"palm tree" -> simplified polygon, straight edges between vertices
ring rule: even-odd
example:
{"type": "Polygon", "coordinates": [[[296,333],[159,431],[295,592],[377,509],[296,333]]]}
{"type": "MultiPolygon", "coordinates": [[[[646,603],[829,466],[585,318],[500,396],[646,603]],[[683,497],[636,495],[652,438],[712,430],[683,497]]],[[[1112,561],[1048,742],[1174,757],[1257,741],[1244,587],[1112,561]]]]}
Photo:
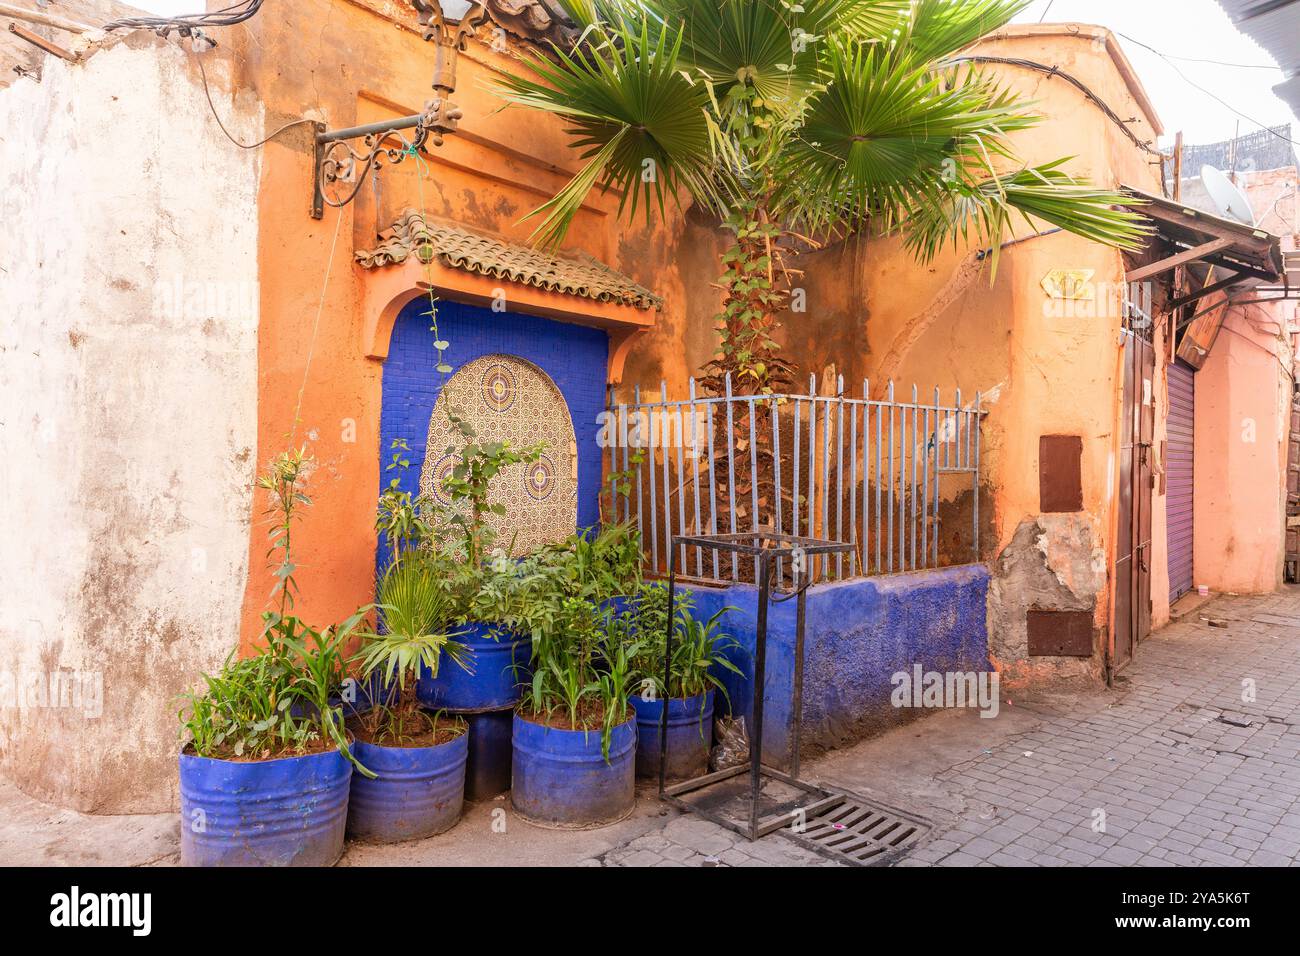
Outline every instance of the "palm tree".
{"type": "Polygon", "coordinates": [[[1131,250],[1147,232],[1140,215],[1113,207],[1125,198],[1069,176],[1059,160],[1031,167],[1017,161],[1008,136],[1039,121],[1027,105],[958,53],[1026,7],[1026,0],[560,0],[582,33],[574,48],[532,58],[536,79],[513,75],[502,82],[500,93],[514,103],[557,114],[568,120],[585,163],[559,194],[530,214],[544,217],[533,238],[545,246],[559,245],[587,194],[597,186],[622,193],[620,212],[630,218],[685,196],[716,214],[736,239],[723,258],[719,351],[710,367],[715,383],[728,372],[738,388],[758,393],[787,390],[792,367],[780,357],[773,333],[790,294],[788,254],[801,244],[867,231],[900,233],[919,260],[930,261],[947,242],[980,241],[996,250],[1017,214],[1029,223],[1031,216],[1095,241],[1131,250]]]}

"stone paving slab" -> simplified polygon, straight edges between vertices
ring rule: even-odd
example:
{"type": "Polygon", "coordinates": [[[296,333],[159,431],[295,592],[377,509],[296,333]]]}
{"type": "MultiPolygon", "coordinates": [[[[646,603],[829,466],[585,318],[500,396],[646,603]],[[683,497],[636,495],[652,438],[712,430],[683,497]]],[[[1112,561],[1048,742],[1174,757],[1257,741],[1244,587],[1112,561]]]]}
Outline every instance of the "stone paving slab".
{"type": "MultiPolygon", "coordinates": [[[[970,710],[936,712],[862,743],[806,762],[804,777],[925,818],[933,829],[894,866],[1295,866],[1300,859],[1300,627],[1282,621],[1300,620],[1300,586],[1262,597],[1222,597],[1147,638],[1113,689],[1091,686],[1028,691],[1003,686],[1000,714],[989,720],[970,710]]],[[[840,866],[777,833],[752,843],[729,830],[660,805],[649,787],[641,788],[635,814],[613,827],[576,833],[538,829],[515,818],[506,799],[471,805],[457,828],[432,839],[387,847],[348,846],[342,865],[825,866],[840,866]]],[[[0,782],[0,862],[57,865],[176,863],[178,822],[175,814],[101,818],[47,807],[0,782]]]]}
{"type": "MultiPolygon", "coordinates": [[[[1145,640],[1113,689],[1085,688],[1055,696],[1026,697],[1015,711],[1016,692],[1004,690],[1004,711],[988,722],[957,714],[935,715],[808,764],[807,775],[930,818],[936,824],[929,836],[895,866],[1293,866],[1300,863],[1300,626],[1300,587],[1261,597],[1222,597],[1145,640]],[[895,790],[879,784],[893,778],[895,790]]],[[[700,853],[679,858],[688,865],[711,865],[711,852],[733,837],[703,820],[688,826],[677,820],[655,842],[630,841],[599,858],[606,865],[642,865],[666,853],[662,845],[702,848],[700,853]]],[[[725,865],[745,855],[769,864],[835,865],[777,835],[748,846],[743,840],[717,855],[725,865]]]]}

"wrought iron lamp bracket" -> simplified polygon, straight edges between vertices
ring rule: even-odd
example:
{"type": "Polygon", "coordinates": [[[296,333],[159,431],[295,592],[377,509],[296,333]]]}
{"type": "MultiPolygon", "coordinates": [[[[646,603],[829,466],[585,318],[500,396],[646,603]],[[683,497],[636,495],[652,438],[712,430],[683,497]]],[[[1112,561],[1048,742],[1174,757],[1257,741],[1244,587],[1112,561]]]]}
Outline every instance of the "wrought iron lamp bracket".
{"type": "Polygon", "coordinates": [[[386,165],[394,165],[411,155],[416,155],[429,144],[441,147],[445,135],[455,131],[463,113],[449,98],[456,88],[456,60],[479,25],[488,18],[483,0],[474,3],[457,24],[447,22],[439,0],[411,0],[423,29],[423,39],[436,44],[436,56],[432,86],[435,93],[420,113],[383,122],[329,131],[324,123],[315,123],[313,177],[312,218],[322,219],[324,206],[343,207],[353,200],[369,175],[386,165]],[[344,183],[343,194],[331,197],[326,190],[344,183]]]}

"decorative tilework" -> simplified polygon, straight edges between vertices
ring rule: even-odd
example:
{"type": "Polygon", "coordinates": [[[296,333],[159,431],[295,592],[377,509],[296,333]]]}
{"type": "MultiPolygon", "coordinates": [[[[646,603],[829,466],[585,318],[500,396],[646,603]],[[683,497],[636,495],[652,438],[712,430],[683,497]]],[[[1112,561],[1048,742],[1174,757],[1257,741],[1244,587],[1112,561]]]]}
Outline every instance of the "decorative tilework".
{"type": "Polygon", "coordinates": [[[496,544],[519,556],[541,546],[561,539],[572,533],[576,522],[576,438],[566,403],[552,380],[534,364],[513,356],[493,354],[470,361],[451,376],[442,389],[430,420],[427,447],[448,457],[430,462],[421,475],[420,492],[442,498],[442,484],[454,462],[451,452],[462,440],[451,420],[452,413],[473,427],[476,442],[504,442],[517,449],[541,443],[547,452],[536,463],[521,463],[504,468],[492,483],[490,503],[506,508],[505,515],[488,514],[484,523],[496,533],[496,544]]]}
{"type": "MultiPolygon", "coordinates": [[[[605,408],[605,380],[609,354],[608,337],[602,330],[508,312],[502,313],[453,302],[438,303],[439,332],[450,344],[445,360],[458,370],[476,360],[496,353],[529,361],[550,378],[567,406],[574,429],[577,463],[577,483],[572,489],[577,528],[596,525],[602,461],[596,439],[599,428],[597,417],[605,408]]],[[[397,474],[386,470],[392,439],[403,438],[410,444],[409,466],[401,477],[403,489],[417,495],[427,453],[440,458],[446,447],[428,448],[429,426],[434,405],[450,377],[436,373],[437,355],[427,313],[428,301],[422,298],[409,304],[395,322],[388,359],[384,362],[378,469],[381,488],[397,474]]],[[[387,551],[380,543],[379,556],[387,551]]]]}

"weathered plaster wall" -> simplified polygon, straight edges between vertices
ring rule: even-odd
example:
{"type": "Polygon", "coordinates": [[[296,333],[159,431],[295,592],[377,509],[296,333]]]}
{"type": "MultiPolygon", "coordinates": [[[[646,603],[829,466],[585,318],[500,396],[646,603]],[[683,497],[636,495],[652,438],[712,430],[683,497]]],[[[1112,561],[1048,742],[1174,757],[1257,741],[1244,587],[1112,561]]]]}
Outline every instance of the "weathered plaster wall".
{"type": "MultiPolygon", "coordinates": [[[[1285,548],[1286,456],[1295,355],[1296,304],[1287,300],[1250,305],[1229,305],[1217,337],[1196,379],[1193,576],[1195,584],[1205,584],[1213,590],[1243,593],[1268,592],[1281,583],[1285,548]]],[[[1255,171],[1245,162],[1237,174],[1238,186],[1245,192],[1260,227],[1282,238],[1282,249],[1295,249],[1300,238],[1300,194],[1295,167],[1255,171]]],[[[1201,209],[1215,210],[1198,177],[1183,182],[1184,200],[1201,209]]],[[[1246,301],[1257,296],[1248,290],[1233,295],[1246,301]]],[[[1210,302],[1222,308],[1223,295],[1210,302]]]]}
{"type": "MultiPolygon", "coordinates": [[[[381,269],[368,273],[352,263],[353,250],[374,247],[377,236],[408,206],[511,241],[524,241],[538,222],[519,220],[561,188],[580,166],[560,120],[506,105],[491,89],[504,70],[521,70],[520,47],[512,40],[504,50],[493,50],[487,30],[459,58],[456,102],[465,113],[458,132],[420,159],[385,168],[343,211],[327,208],[321,221],[308,218],[311,176],[310,127],[299,127],[278,137],[264,149],[259,199],[258,263],[263,321],[258,331],[258,431],[255,459],[260,466],[285,446],[287,433],[307,445],[320,464],[311,482],[312,506],[297,534],[303,616],[319,625],[342,619],[373,596],[374,521],[379,484],[382,359],[369,356],[363,330],[373,318],[368,292],[386,281],[381,269]]],[[[226,32],[240,62],[239,85],[265,102],[267,131],[305,115],[318,116],[334,129],[418,112],[429,97],[435,49],[419,37],[410,6],[393,4],[386,16],[371,0],[308,0],[226,32]]],[[[625,225],[617,219],[618,196],[594,195],[575,221],[568,249],[588,253],[623,271],[667,300],[652,336],[679,339],[702,280],[690,274],[699,262],[678,243],[682,216],[673,210],[667,223],[625,225]]],[[[267,594],[262,539],[253,534],[247,545],[252,573],[245,598],[242,632],[246,645],[256,637],[267,594]]],[[[576,297],[569,298],[570,322],[601,313],[602,304],[576,297]]],[[[515,286],[496,281],[506,310],[516,311],[515,286]]],[[[592,367],[591,379],[603,386],[605,369],[592,367]]],[[[262,506],[260,498],[247,504],[253,516],[262,506]]],[[[455,288],[438,293],[454,299],[455,288]]]]}
{"type": "MultiPolygon", "coordinates": [[[[0,94],[0,408],[0,524],[6,531],[0,568],[0,766],[22,789],[59,804],[101,812],[162,811],[175,803],[176,697],[235,647],[247,565],[249,476],[255,424],[256,267],[258,154],[233,149],[214,124],[192,63],[176,46],[139,33],[75,65],[49,58],[40,81],[21,79],[0,94]],[[36,689],[54,678],[87,694],[56,706],[36,689]]],[[[231,132],[250,140],[262,124],[255,100],[230,97],[221,58],[209,59],[214,98],[231,132]]]]}
{"type": "MultiPolygon", "coordinates": [[[[912,673],[915,666],[941,673],[985,673],[989,668],[984,610],[990,574],[981,564],[814,585],[807,594],[801,734],[803,753],[839,746],[918,716],[915,708],[894,706],[894,674],[912,673]]],[[[784,767],[789,758],[794,726],[793,693],[796,601],[770,605],[764,686],[764,762],[784,767]]],[[[694,590],[697,619],[704,620],[726,607],[721,628],[737,642],[727,654],[742,674],[718,670],[733,712],[744,714],[751,729],[754,698],[757,589],[746,584],[727,588],[694,590]]],[[[725,712],[727,704],[719,699],[715,708],[725,712]]]]}
{"type": "MultiPolygon", "coordinates": [[[[1011,379],[994,415],[1002,416],[1004,431],[993,479],[998,523],[999,556],[989,605],[993,621],[1008,614],[998,595],[1009,595],[1018,622],[1015,631],[1004,635],[1001,663],[1011,672],[1097,675],[1111,620],[1110,581],[1114,558],[1115,473],[1120,397],[1119,336],[1125,264],[1118,252],[1061,233],[1024,243],[1017,252],[1016,318],[1011,338],[1011,379]],[[1017,640],[1024,625],[1020,607],[1041,571],[1069,585],[1070,596],[1057,602],[1044,593],[1035,606],[1052,609],[1092,610],[1097,654],[1092,660],[1021,657],[1017,640]],[[1083,511],[1069,515],[1040,515],[1038,439],[1046,433],[1081,436],[1083,511]],[[1040,281],[1054,269],[1091,269],[1095,300],[1064,311],[1042,289],[1040,281]],[[1027,524],[1068,526],[1066,533],[1023,536],[1027,524]]],[[[1125,183],[1158,192],[1157,166],[1073,86],[1039,72],[1008,66],[1006,74],[1017,90],[1033,99],[1046,121],[1019,140],[1024,156],[1037,162],[1062,153],[1073,156],[1070,169],[1106,187],[1125,183]]],[[[1079,25],[1045,26],[1012,29],[979,45],[977,53],[1029,59],[1071,73],[1122,116],[1138,118],[1128,126],[1139,139],[1154,140],[1159,125],[1107,30],[1079,25]]]]}

